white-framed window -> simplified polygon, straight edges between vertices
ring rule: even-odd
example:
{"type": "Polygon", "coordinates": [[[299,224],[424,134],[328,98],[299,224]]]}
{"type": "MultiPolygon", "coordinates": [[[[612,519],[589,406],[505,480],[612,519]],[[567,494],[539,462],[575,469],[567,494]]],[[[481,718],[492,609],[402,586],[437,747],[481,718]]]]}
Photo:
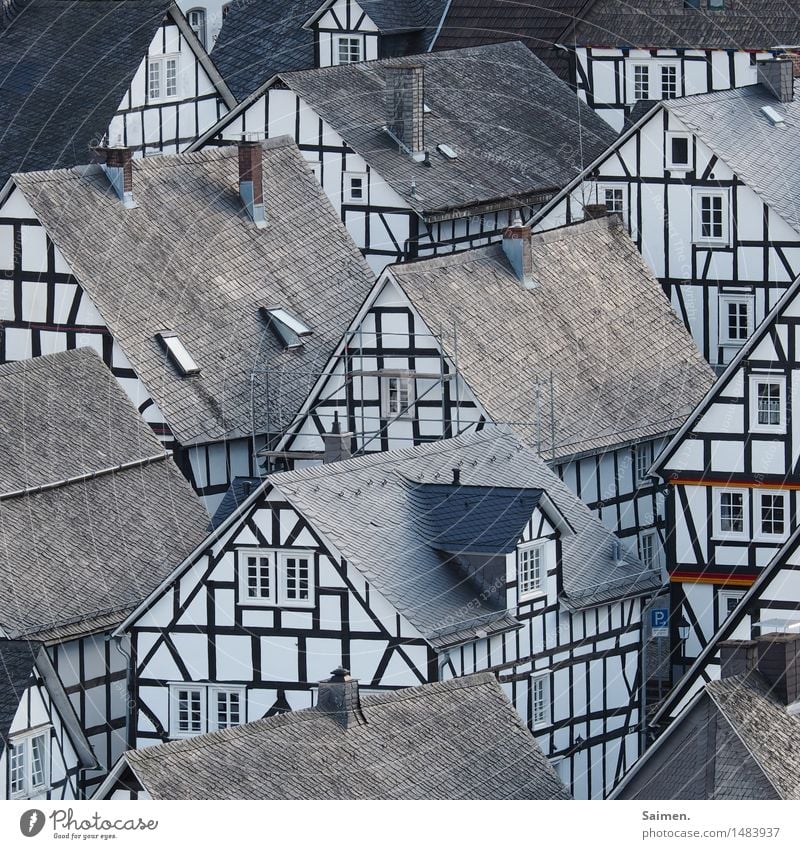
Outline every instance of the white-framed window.
{"type": "Polygon", "coordinates": [[[546,542],[537,542],[519,546],[517,560],[518,582],[518,599],[521,600],[544,592],[547,572],[546,555],[546,542]]]}
{"type": "Polygon", "coordinates": [[[314,602],[313,569],[313,552],[287,551],[278,553],[278,572],[279,594],[281,603],[287,606],[313,606],[314,602]]]}
{"type": "Polygon", "coordinates": [[[599,190],[601,202],[605,204],[606,209],[609,214],[624,214],[624,188],[620,186],[601,186],[599,190]]]}
{"type": "Polygon", "coordinates": [[[176,738],[192,736],[239,725],[245,722],[245,687],[222,687],[204,683],[178,682],[169,684],[170,698],[170,736],[176,738]]]}
{"type": "Polygon", "coordinates": [[[368,181],[368,177],[366,173],[355,173],[349,172],[344,174],[345,202],[353,204],[366,204],[368,199],[367,195],[368,181]]]}
{"type": "Polygon", "coordinates": [[[720,295],[719,300],[720,309],[719,322],[719,337],[721,345],[740,347],[749,337],[753,329],[753,297],[737,295],[720,295]]]}
{"type": "Polygon", "coordinates": [[[650,69],[648,65],[637,64],[633,66],[634,94],[634,99],[637,101],[650,99],[650,69]]]}
{"type": "Polygon", "coordinates": [[[749,380],[750,404],[750,431],[760,433],[785,433],[786,415],[785,388],[785,377],[780,375],[752,374],[749,380]]]}
{"type": "Polygon", "coordinates": [[[666,165],[669,170],[690,170],[693,166],[693,156],[692,135],[685,133],[666,133],[666,148],[667,160],[666,165]]]}
{"type": "Polygon", "coordinates": [[[649,441],[635,446],[634,451],[634,458],[635,484],[638,485],[648,482],[648,471],[653,462],[652,445],[649,441]]]}
{"type": "Polygon", "coordinates": [[[50,763],[48,742],[50,734],[50,727],[44,730],[40,729],[35,732],[13,736],[9,742],[9,793],[12,798],[27,798],[46,793],[50,785],[50,763]]]}
{"type": "Polygon", "coordinates": [[[341,36],[335,36],[335,45],[334,62],[339,65],[356,63],[364,61],[364,44],[362,36],[341,36]]]}
{"type": "Polygon", "coordinates": [[[188,11],[186,17],[191,28],[202,45],[207,48],[206,33],[206,13],[205,9],[197,8],[188,11]]]}
{"type": "Polygon", "coordinates": [[[719,619],[720,625],[729,618],[736,608],[746,592],[742,591],[728,590],[721,590],[718,595],[719,611],[719,619]]]}
{"type": "Polygon", "coordinates": [[[786,538],[788,529],[788,509],[786,492],[773,490],[761,490],[756,492],[755,519],[758,537],[768,539],[781,540],[786,538]]]}
{"type": "Polygon", "coordinates": [[[173,99],[178,97],[178,89],[179,55],[165,55],[148,58],[148,100],[152,102],[173,99]]]}
{"type": "Polygon", "coordinates": [[[714,515],[715,535],[723,537],[745,538],[749,531],[747,500],[747,491],[735,489],[720,489],[715,491],[715,508],[714,515]]]}
{"type": "Polygon", "coordinates": [[[694,239],[695,243],[727,244],[729,240],[729,196],[727,191],[694,190],[693,195],[694,217],[694,239]]]}
{"type": "Polygon", "coordinates": [[[641,534],[640,539],[640,559],[647,569],[656,570],[660,568],[660,552],[661,548],[660,541],[657,531],[651,530],[641,534]]]}
{"type": "Polygon", "coordinates": [[[238,551],[239,577],[239,603],[245,605],[303,607],[313,607],[315,603],[314,568],[314,555],[312,551],[298,550],[260,550],[243,548],[238,551]]]}
{"type": "Polygon", "coordinates": [[[240,603],[273,605],[277,602],[274,552],[244,549],[239,552],[239,562],[240,603]]]}
{"type": "Polygon", "coordinates": [[[387,375],[382,377],[382,413],[384,418],[409,417],[413,416],[414,392],[414,381],[412,377],[401,375],[387,375]]]}
{"type": "Polygon", "coordinates": [[[660,69],[661,83],[661,95],[662,99],[672,99],[678,97],[679,87],[678,64],[662,64],[660,69]]]}
{"type": "Polygon", "coordinates": [[[542,674],[531,677],[531,713],[533,729],[550,724],[550,711],[549,674],[542,674]]]}

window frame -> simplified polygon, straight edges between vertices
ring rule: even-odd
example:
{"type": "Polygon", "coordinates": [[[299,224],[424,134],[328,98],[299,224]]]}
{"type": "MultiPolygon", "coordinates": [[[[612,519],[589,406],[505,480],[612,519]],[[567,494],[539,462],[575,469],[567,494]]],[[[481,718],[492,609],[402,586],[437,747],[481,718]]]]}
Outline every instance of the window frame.
{"type": "Polygon", "coordinates": [[[598,203],[602,203],[605,207],[608,214],[616,214],[625,217],[627,210],[625,184],[608,183],[610,184],[598,184],[597,190],[598,192],[598,203]],[[621,194],[620,202],[621,210],[609,209],[605,192],[618,192],[621,194]]]}
{"type": "Polygon", "coordinates": [[[786,390],[786,374],[772,374],[766,373],[750,373],[748,382],[749,396],[749,429],[751,433],[772,434],[786,434],[787,397],[786,390]],[[779,424],[759,424],[758,419],[758,383],[769,383],[776,384],[780,387],[779,398],[779,424]]]}
{"type": "Polygon", "coordinates": [[[746,593],[745,590],[720,589],[718,593],[718,605],[719,625],[721,626],[732,615],[733,611],[729,613],[724,609],[727,607],[727,600],[731,598],[736,598],[739,603],[746,593]]]}
{"type": "Polygon", "coordinates": [[[246,713],[247,704],[245,687],[208,685],[207,690],[207,733],[226,729],[246,724],[247,720],[246,713]],[[217,698],[221,693],[228,696],[237,695],[239,702],[239,722],[220,725],[217,708],[217,698]]]}
{"type": "MultiPolygon", "coordinates": [[[[207,703],[207,684],[183,681],[183,682],[169,682],[169,721],[170,739],[181,739],[207,733],[208,726],[207,703]],[[200,694],[200,718],[198,731],[188,730],[184,731],[179,729],[180,693],[181,689],[187,691],[187,693],[195,691],[200,694]]],[[[191,713],[191,707],[188,712],[191,713]]]]}
{"type": "MultiPolygon", "coordinates": [[[[386,373],[381,375],[380,384],[380,405],[382,418],[395,420],[402,419],[413,419],[416,400],[416,382],[413,373],[408,372],[386,373]],[[392,380],[402,381],[407,390],[408,400],[407,406],[394,413],[390,404],[391,384],[392,380]]],[[[400,384],[398,384],[398,399],[400,395],[400,384]]]]}
{"type": "Polygon", "coordinates": [[[666,132],[665,157],[666,170],[688,172],[694,169],[694,160],[693,137],[690,132],[666,132]],[[687,142],[687,163],[676,163],[673,157],[673,141],[684,138],[687,142]]]}
{"type": "Polygon", "coordinates": [[[705,189],[695,188],[692,192],[692,238],[693,244],[711,246],[729,246],[731,237],[730,214],[730,192],[726,189],[705,189]],[[702,233],[703,226],[702,215],[702,202],[703,198],[720,198],[722,202],[721,218],[722,236],[707,236],[702,233]]]}
{"type": "Polygon", "coordinates": [[[315,559],[313,550],[289,549],[276,550],[276,564],[278,605],[282,608],[314,608],[316,603],[315,592],[315,559]],[[292,558],[297,559],[302,558],[308,560],[308,599],[289,599],[288,592],[286,568],[284,561],[292,558]]]}
{"type": "Polygon", "coordinates": [[[632,81],[633,101],[637,102],[651,100],[651,63],[637,61],[632,64],[632,81]],[[638,90],[643,81],[637,78],[637,72],[644,71],[644,83],[646,86],[646,96],[639,96],[638,90]]]}
{"type": "Polygon", "coordinates": [[[776,489],[759,489],[754,491],[755,498],[754,511],[754,522],[757,529],[755,536],[757,540],[773,542],[782,542],[788,538],[789,530],[789,493],[784,490],[776,489]],[[778,533],[764,531],[763,522],[763,511],[762,498],[767,497],[780,497],[782,501],[783,520],[783,530],[778,533]]]}
{"type": "Polygon", "coordinates": [[[723,293],[718,296],[719,309],[718,324],[718,337],[720,346],[741,348],[752,334],[754,329],[753,322],[754,296],[750,294],[723,293]],[[728,307],[734,304],[745,304],[747,308],[747,332],[745,338],[740,340],[731,338],[730,333],[728,307]]]}
{"type": "Polygon", "coordinates": [[[346,203],[357,205],[368,205],[369,185],[367,172],[355,172],[347,171],[343,173],[344,179],[344,198],[346,203]],[[352,179],[358,179],[362,180],[362,196],[359,198],[353,195],[352,179]]]}
{"type": "Polygon", "coordinates": [[[180,53],[164,53],[166,54],[151,55],[147,56],[146,104],[159,104],[177,101],[181,99],[180,73],[180,53]],[[175,60],[175,94],[170,95],[163,93],[154,96],[151,92],[152,81],[151,76],[151,66],[155,64],[159,65],[159,92],[166,91],[167,69],[167,62],[175,60]]]}
{"type": "Polygon", "coordinates": [[[190,27],[204,48],[208,50],[207,36],[208,28],[207,24],[208,20],[207,10],[202,7],[195,7],[188,10],[185,14],[186,19],[190,27]],[[197,31],[192,22],[192,15],[202,15],[202,37],[197,31]]]}
{"type": "Polygon", "coordinates": [[[366,50],[365,39],[363,34],[347,32],[333,35],[332,64],[338,66],[352,64],[357,64],[365,61],[366,57],[366,50]],[[341,48],[344,42],[349,42],[351,47],[354,43],[358,45],[358,52],[359,58],[356,60],[341,61],[341,48]]]}
{"type": "Polygon", "coordinates": [[[237,601],[238,606],[289,609],[313,609],[316,605],[316,574],[317,570],[316,553],[313,549],[273,548],[254,548],[240,547],[236,549],[239,593],[237,601]],[[287,568],[285,561],[292,558],[303,558],[308,560],[308,599],[293,599],[288,597],[287,568]],[[248,566],[247,561],[248,557],[269,558],[269,575],[270,589],[269,596],[249,597],[248,566]]]}
{"type": "Polygon", "coordinates": [[[660,570],[662,565],[661,560],[661,541],[657,529],[650,529],[642,532],[639,537],[639,541],[640,559],[647,569],[654,571],[660,570]],[[653,560],[648,564],[644,557],[644,544],[645,540],[652,541],[653,549],[653,560]]]}
{"type": "Polygon", "coordinates": [[[749,539],[750,523],[749,518],[750,505],[747,488],[725,487],[723,488],[715,488],[713,502],[713,529],[715,538],[723,540],[745,540],[749,539]],[[723,494],[736,494],[742,496],[742,531],[723,530],[721,510],[722,504],[722,498],[723,494]]]}
{"type": "Polygon", "coordinates": [[[9,735],[8,754],[8,795],[10,799],[23,799],[47,793],[51,788],[51,763],[50,740],[53,730],[51,725],[45,725],[9,735]],[[43,783],[32,785],[33,755],[34,740],[43,738],[43,783]],[[22,756],[22,788],[16,791],[12,790],[12,779],[13,761],[19,751],[22,756]]]}
{"type": "Polygon", "coordinates": [[[547,551],[548,540],[534,540],[517,546],[516,557],[517,601],[520,603],[546,595],[547,589],[548,564],[547,551]],[[539,574],[537,586],[523,590],[522,566],[524,557],[535,551],[538,553],[538,570],[539,574]]]}
{"type": "Polygon", "coordinates": [[[675,99],[681,97],[681,83],[680,62],[676,60],[674,61],[661,61],[659,64],[659,80],[661,100],[675,99]],[[675,94],[670,97],[666,97],[664,93],[664,72],[668,69],[674,70],[675,74],[675,94]]]}
{"type": "Polygon", "coordinates": [[[552,725],[550,673],[548,670],[547,672],[533,673],[530,678],[531,684],[531,728],[533,731],[552,725]],[[536,684],[541,684],[542,688],[542,695],[543,713],[539,719],[537,719],[535,690],[536,684]]]}
{"type": "Polygon", "coordinates": [[[647,473],[653,462],[653,446],[651,442],[642,442],[635,445],[633,450],[634,470],[634,484],[635,488],[639,488],[642,484],[651,483],[650,479],[647,473]],[[641,467],[641,460],[643,456],[645,460],[645,466],[643,470],[641,467]]]}

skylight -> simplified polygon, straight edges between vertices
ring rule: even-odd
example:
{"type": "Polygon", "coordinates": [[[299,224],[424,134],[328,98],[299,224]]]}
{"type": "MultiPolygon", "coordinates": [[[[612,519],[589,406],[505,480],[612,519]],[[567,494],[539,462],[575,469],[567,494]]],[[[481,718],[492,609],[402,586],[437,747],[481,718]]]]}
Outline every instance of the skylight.
{"type": "Polygon", "coordinates": [[[174,333],[166,333],[157,333],[157,337],[165,348],[170,358],[184,377],[200,373],[200,369],[179,337],[174,333]]]}
{"type": "Polygon", "coordinates": [[[446,144],[439,144],[436,149],[444,156],[448,159],[453,160],[457,158],[457,152],[450,146],[446,144]]]}
{"type": "Polygon", "coordinates": [[[772,107],[768,105],[761,107],[762,112],[774,126],[784,125],[785,118],[772,107]]]}
{"type": "Polygon", "coordinates": [[[262,313],[286,348],[296,348],[302,346],[304,337],[310,336],[313,332],[305,323],[283,308],[276,307],[274,308],[262,308],[262,313]]]}

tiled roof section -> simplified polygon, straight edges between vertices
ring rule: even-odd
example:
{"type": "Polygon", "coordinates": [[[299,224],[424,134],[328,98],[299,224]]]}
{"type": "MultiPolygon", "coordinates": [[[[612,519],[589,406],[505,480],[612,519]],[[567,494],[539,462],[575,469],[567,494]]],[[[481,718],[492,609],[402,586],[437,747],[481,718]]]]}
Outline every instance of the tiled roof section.
{"type": "Polygon", "coordinates": [[[485,673],[379,695],[361,695],[361,707],[366,723],[346,728],[333,717],[314,708],[278,715],[216,733],[128,752],[124,757],[153,799],[568,799],[568,794],[493,676],[485,673]]]}
{"type": "Polygon", "coordinates": [[[454,357],[457,343],[458,366],[466,381],[494,421],[510,423],[528,445],[541,448],[542,456],[562,458],[662,435],[678,428],[713,382],[714,375],[664,297],[660,287],[635,246],[614,217],[577,224],[532,237],[535,288],[527,289],[518,281],[499,245],[390,268],[392,273],[430,327],[458,328],[457,342],[449,330],[442,339],[449,356],[454,357]],[[551,374],[553,414],[551,418],[551,374]]]}
{"type": "Polygon", "coordinates": [[[571,43],[564,30],[570,30],[586,0],[453,0],[435,44],[435,49],[455,49],[514,40],[519,40],[530,49],[562,79],[567,80],[569,76],[568,53],[554,45],[571,43]]]}
{"type": "Polygon", "coordinates": [[[650,591],[659,585],[658,575],[647,571],[628,553],[616,567],[612,557],[612,535],[532,451],[523,447],[507,429],[490,427],[480,432],[463,434],[453,439],[386,453],[362,456],[326,466],[276,474],[268,478],[374,587],[427,637],[458,632],[480,618],[494,619],[497,628],[505,612],[492,606],[479,589],[453,567],[428,542],[416,502],[409,498],[409,480],[419,484],[436,484],[452,480],[453,468],[460,468],[462,485],[488,488],[500,487],[543,490],[576,531],[563,539],[563,584],[565,594],[574,605],[588,604],[599,595],[614,598],[650,591]]]}
{"type": "Polygon", "coordinates": [[[235,477],[216,510],[209,525],[209,531],[214,530],[226,520],[255,490],[263,481],[259,478],[235,477]]]}
{"type": "Polygon", "coordinates": [[[149,426],[137,415],[131,415],[131,403],[112,374],[92,348],[85,348],[61,354],[44,356],[0,366],[0,408],[3,418],[3,440],[0,449],[0,495],[90,473],[163,454],[163,447],[149,426]],[[76,387],[88,387],[86,392],[76,391],[76,387]]]}
{"type": "Polygon", "coordinates": [[[170,4],[169,0],[27,0],[0,35],[0,110],[4,116],[0,129],[0,189],[13,172],[70,166],[91,161],[91,149],[104,135],[170,4]]]}
{"type": "Polygon", "coordinates": [[[733,676],[708,683],[705,688],[722,714],[732,726],[781,798],[800,800],[800,717],[788,713],[785,705],[771,693],[767,682],[758,674],[752,672],[746,675],[733,676]]]}
{"type": "Polygon", "coordinates": [[[509,43],[308,71],[280,75],[282,80],[308,103],[419,214],[445,210],[461,210],[481,203],[559,189],[611,144],[616,136],[606,122],[578,100],[567,84],[560,80],[522,44],[509,43]],[[414,161],[384,131],[386,120],[384,67],[411,63],[425,68],[425,102],[431,111],[425,115],[425,144],[430,153],[430,167],[414,161]],[[450,160],[436,150],[441,143],[454,149],[458,158],[450,160]]]}
{"type": "Polygon", "coordinates": [[[8,742],[8,735],[23,694],[29,683],[42,644],[19,640],[0,639],[0,756],[8,742]]]}
{"type": "Polygon", "coordinates": [[[90,297],[181,444],[199,443],[269,432],[280,433],[297,412],[314,380],[372,286],[374,277],[295,146],[285,137],[264,142],[263,157],[267,226],[260,230],[252,224],[239,197],[236,147],[210,148],[196,153],[134,161],[133,192],[138,208],[124,208],[101,170],[82,173],[70,170],[17,175],[16,180],[90,297]],[[259,310],[277,306],[289,310],[312,329],[301,350],[286,350],[259,310]],[[198,375],[182,376],[167,356],[156,335],[165,330],[175,331],[201,371],[198,375]]]}
{"type": "Polygon", "coordinates": [[[578,15],[580,20],[575,29],[576,44],[599,47],[610,46],[697,48],[723,48],[764,49],[777,46],[800,45],[800,14],[796,4],[785,0],[726,0],[723,9],[709,10],[704,2],[699,9],[684,8],[684,0],[637,0],[636,4],[628,0],[593,0],[578,15]]]}
{"type": "Polygon", "coordinates": [[[778,214],[792,227],[800,232],[800,168],[797,163],[800,146],[800,85],[795,81],[795,100],[782,104],[765,88],[759,85],[665,101],[665,107],[692,131],[696,133],[714,152],[725,163],[778,214]],[[782,125],[774,125],[761,110],[767,105],[784,118],[782,125]]]}
{"type": "Polygon", "coordinates": [[[432,547],[450,552],[470,552],[492,554],[504,554],[514,549],[541,496],[541,490],[497,487],[465,486],[449,484],[423,484],[410,486],[408,494],[412,507],[416,512],[421,535],[432,547]]]}
{"type": "MultiPolygon", "coordinates": [[[[223,77],[240,101],[277,73],[309,69],[315,66],[314,31],[302,26],[323,5],[321,0],[295,0],[290,5],[283,0],[252,0],[248,3],[232,4],[213,49],[213,58],[223,77]]],[[[384,36],[394,33],[415,30],[421,31],[420,50],[427,49],[444,11],[447,0],[363,0],[359,4],[384,36]]]]}
{"type": "Polygon", "coordinates": [[[4,486],[0,496],[0,626],[9,637],[57,632],[73,635],[89,630],[117,612],[117,622],[125,611],[140,601],[204,538],[208,517],[197,497],[93,350],[82,349],[0,367],[0,398],[10,417],[0,454],[4,486]]]}

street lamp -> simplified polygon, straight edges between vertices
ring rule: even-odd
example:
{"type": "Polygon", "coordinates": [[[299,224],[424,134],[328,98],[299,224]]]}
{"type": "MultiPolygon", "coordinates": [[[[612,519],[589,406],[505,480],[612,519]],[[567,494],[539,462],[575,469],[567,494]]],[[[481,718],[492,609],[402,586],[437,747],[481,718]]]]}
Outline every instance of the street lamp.
{"type": "Polygon", "coordinates": [[[682,673],[685,673],[687,664],[686,659],[686,643],[688,639],[690,630],[690,624],[682,614],[681,615],[677,623],[677,628],[680,646],[680,661],[682,669],[682,673]]]}

